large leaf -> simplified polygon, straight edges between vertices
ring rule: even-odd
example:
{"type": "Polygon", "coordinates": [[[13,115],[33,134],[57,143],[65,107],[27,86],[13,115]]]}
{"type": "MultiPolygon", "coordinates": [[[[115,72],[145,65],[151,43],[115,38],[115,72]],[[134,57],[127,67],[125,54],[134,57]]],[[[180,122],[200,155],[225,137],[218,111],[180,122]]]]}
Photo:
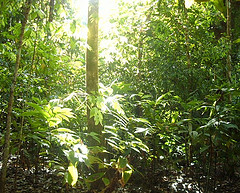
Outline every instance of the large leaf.
{"type": "Polygon", "coordinates": [[[97,108],[98,107],[93,107],[90,111],[90,118],[94,117],[95,125],[98,125],[100,123],[102,126],[103,116],[101,112],[102,111],[97,108]]]}
{"type": "Polygon", "coordinates": [[[40,113],[37,111],[27,111],[29,112],[25,112],[20,115],[23,116],[32,116],[40,113]]]}
{"type": "Polygon", "coordinates": [[[70,117],[70,118],[74,117],[74,115],[71,111],[73,110],[69,108],[63,108],[56,106],[58,107],[54,107],[53,109],[53,113],[57,114],[61,116],[65,119],[67,120],[69,119],[64,117],[70,117]]]}
{"type": "Polygon", "coordinates": [[[70,183],[73,187],[75,185],[78,179],[78,171],[76,167],[71,164],[70,165],[68,168],[68,171],[71,177],[69,180],[69,185],[70,183]]]}
{"type": "Polygon", "coordinates": [[[50,132],[55,133],[61,132],[68,133],[75,133],[75,132],[69,129],[65,128],[56,128],[58,129],[54,129],[50,132]]]}
{"type": "Polygon", "coordinates": [[[28,105],[34,108],[39,111],[43,111],[42,110],[41,106],[38,105],[34,103],[28,102],[27,103],[28,105]]]}
{"type": "Polygon", "coordinates": [[[150,129],[148,128],[143,128],[137,127],[134,133],[141,133],[146,132],[150,129]]]}
{"type": "Polygon", "coordinates": [[[122,177],[121,181],[123,186],[127,183],[130,178],[132,174],[133,170],[127,170],[122,172],[122,177]]]}

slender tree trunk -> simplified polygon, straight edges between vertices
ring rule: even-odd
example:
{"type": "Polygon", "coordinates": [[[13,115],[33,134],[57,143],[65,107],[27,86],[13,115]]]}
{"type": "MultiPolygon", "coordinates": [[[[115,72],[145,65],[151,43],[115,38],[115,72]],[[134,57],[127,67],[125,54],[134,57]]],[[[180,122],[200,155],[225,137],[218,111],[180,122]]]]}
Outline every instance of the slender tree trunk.
{"type": "Polygon", "coordinates": [[[13,106],[14,98],[14,93],[17,79],[19,66],[21,57],[21,54],[23,39],[25,28],[30,10],[32,2],[32,0],[27,0],[26,2],[26,6],[23,14],[24,16],[24,18],[22,22],[21,32],[19,37],[19,41],[17,47],[16,61],[14,73],[11,87],[8,105],[7,122],[5,134],[4,148],[3,153],[3,160],[1,174],[1,182],[0,191],[1,193],[5,193],[6,191],[5,187],[6,185],[7,161],[8,163],[10,145],[10,141],[11,123],[11,118],[13,106]]]}
{"type": "Polygon", "coordinates": [[[230,84],[231,82],[231,0],[226,0],[227,14],[227,34],[228,44],[229,48],[227,56],[227,79],[230,84]]]}
{"type": "MultiPolygon", "coordinates": [[[[88,34],[87,43],[89,47],[88,48],[86,54],[86,88],[88,95],[90,95],[97,94],[98,90],[98,82],[99,84],[98,75],[98,30],[99,4],[99,0],[89,0],[88,17],[88,34]]],[[[101,135],[102,131],[102,127],[99,123],[99,125],[95,125],[94,119],[90,117],[90,104],[88,103],[87,111],[88,129],[89,132],[93,132],[99,134],[100,137],[101,135]]],[[[100,145],[95,140],[91,139],[90,139],[90,146],[100,145]]]]}
{"type": "Polygon", "coordinates": [[[139,36],[138,51],[138,57],[137,55],[138,59],[138,73],[137,71],[138,77],[138,81],[141,82],[141,70],[142,66],[143,52],[143,43],[142,30],[143,32],[142,28],[142,26],[139,32],[139,36]]]}
{"type": "MultiPolygon", "coordinates": [[[[232,12],[231,21],[231,25],[232,31],[231,35],[232,37],[232,41],[237,41],[235,40],[240,39],[240,1],[233,1],[231,4],[231,14],[232,12]]],[[[232,67],[234,70],[235,65],[237,65],[240,61],[240,43],[236,43],[232,44],[232,67]]]]}
{"type": "Polygon", "coordinates": [[[50,24],[53,20],[53,16],[54,10],[55,1],[54,0],[50,0],[49,7],[50,5],[49,18],[49,22],[50,24]]]}
{"type": "MultiPolygon", "coordinates": [[[[190,51],[189,34],[189,21],[188,14],[187,10],[185,6],[185,2],[183,2],[183,20],[186,26],[185,29],[185,34],[186,52],[186,57],[187,65],[189,72],[188,83],[189,87],[188,89],[188,93],[192,93],[193,91],[193,77],[192,73],[191,56],[190,51]]],[[[189,171],[189,172],[192,176],[192,173],[191,164],[193,160],[192,157],[192,128],[193,128],[191,120],[192,118],[192,112],[190,109],[189,111],[188,120],[189,118],[188,125],[188,155],[187,164],[189,171]]]]}
{"type": "MultiPolygon", "coordinates": [[[[230,85],[232,81],[231,80],[232,74],[231,76],[232,72],[231,51],[232,44],[231,29],[231,0],[226,0],[227,16],[227,34],[228,44],[229,48],[228,46],[227,61],[227,74],[226,72],[227,79],[229,83],[230,85]]],[[[229,100],[231,103],[232,99],[232,97],[230,94],[229,96],[229,100]]]]}
{"type": "MultiPolygon", "coordinates": [[[[98,92],[99,81],[98,74],[98,32],[99,10],[99,0],[89,0],[88,13],[88,34],[87,43],[89,47],[88,48],[86,54],[86,89],[88,96],[97,96],[98,92]]],[[[87,112],[87,117],[88,131],[89,133],[93,132],[97,134],[100,138],[101,143],[100,143],[92,138],[89,138],[89,145],[92,146],[96,146],[103,145],[103,139],[102,132],[103,128],[101,124],[95,125],[94,118],[90,118],[91,105],[88,99],[87,112]]],[[[91,183],[91,188],[92,190],[96,190],[98,193],[103,188],[103,184],[102,180],[98,180],[93,183],[91,183]]],[[[98,164],[94,164],[93,167],[95,173],[99,172],[98,164]]],[[[103,154],[98,154],[99,159],[103,158],[103,154]]]]}

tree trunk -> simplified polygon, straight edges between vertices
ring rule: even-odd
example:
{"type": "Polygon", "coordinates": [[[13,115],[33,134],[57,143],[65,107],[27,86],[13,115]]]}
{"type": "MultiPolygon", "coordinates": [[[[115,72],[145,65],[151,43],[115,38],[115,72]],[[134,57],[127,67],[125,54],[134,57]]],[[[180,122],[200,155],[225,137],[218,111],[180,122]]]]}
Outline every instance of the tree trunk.
{"type": "MultiPolygon", "coordinates": [[[[97,96],[98,92],[98,82],[99,84],[98,75],[98,31],[99,9],[99,0],[89,0],[88,13],[88,35],[87,42],[88,46],[86,54],[86,89],[88,96],[97,96]]],[[[95,125],[94,118],[90,118],[91,105],[88,99],[87,112],[87,117],[88,131],[89,133],[93,132],[97,134],[100,138],[101,143],[100,143],[92,138],[93,137],[89,138],[89,146],[96,146],[103,145],[103,141],[102,132],[103,128],[101,124],[95,125]]],[[[103,183],[101,179],[91,183],[91,188],[92,190],[96,190],[98,193],[103,187],[103,183]]],[[[94,164],[93,169],[95,173],[99,172],[98,164],[94,164]]],[[[97,154],[100,159],[103,157],[103,154],[97,154]]]]}
{"type": "Polygon", "coordinates": [[[49,7],[50,5],[49,18],[49,22],[50,24],[53,20],[54,7],[55,3],[54,0],[50,0],[49,7]]]}
{"type": "Polygon", "coordinates": [[[16,61],[13,78],[11,87],[8,105],[7,118],[7,122],[6,126],[5,137],[3,153],[3,160],[1,174],[1,180],[0,191],[1,193],[5,193],[6,191],[5,187],[6,185],[7,161],[8,163],[10,145],[10,141],[11,123],[11,118],[13,106],[14,98],[14,93],[17,79],[19,66],[21,57],[21,54],[23,39],[25,28],[30,10],[32,2],[32,0],[27,0],[26,2],[26,6],[23,14],[24,18],[22,22],[21,32],[19,37],[19,41],[17,47],[16,61]]]}
{"type": "MultiPolygon", "coordinates": [[[[88,95],[96,95],[98,92],[98,26],[99,0],[89,0],[88,17],[88,34],[87,43],[89,47],[88,48],[86,54],[86,88],[88,95]]],[[[88,103],[87,111],[88,129],[89,133],[92,132],[99,134],[101,137],[102,127],[100,124],[96,125],[93,118],[90,118],[90,104],[88,103]]],[[[90,139],[90,144],[88,145],[92,146],[99,145],[96,140],[90,139]]]]}
{"type": "MultiPolygon", "coordinates": [[[[232,35],[232,40],[235,41],[238,39],[240,39],[240,1],[233,1],[232,4],[232,13],[231,21],[232,35]]],[[[236,64],[236,67],[239,62],[240,64],[240,43],[235,43],[233,44],[232,45],[232,66],[233,70],[236,64]]]]}
{"type": "MultiPolygon", "coordinates": [[[[231,48],[232,44],[231,35],[231,0],[226,0],[227,16],[227,35],[228,43],[229,49],[228,47],[227,62],[227,74],[226,74],[228,82],[231,83],[231,67],[232,69],[231,64],[231,48]]],[[[231,98],[230,96],[230,100],[231,102],[231,98]]]]}

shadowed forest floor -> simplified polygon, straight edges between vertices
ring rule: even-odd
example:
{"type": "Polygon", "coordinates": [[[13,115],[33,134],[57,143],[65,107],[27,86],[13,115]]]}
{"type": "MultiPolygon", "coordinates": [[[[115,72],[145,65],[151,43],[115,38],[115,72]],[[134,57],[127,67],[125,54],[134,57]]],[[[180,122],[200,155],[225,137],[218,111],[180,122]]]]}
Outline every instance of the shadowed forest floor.
{"type": "MultiPolygon", "coordinates": [[[[115,193],[149,193],[147,192],[156,193],[160,192],[167,193],[172,193],[176,192],[181,193],[187,192],[191,193],[212,192],[224,193],[231,192],[239,192],[240,188],[240,179],[239,177],[224,179],[222,178],[218,180],[209,179],[208,184],[208,190],[206,190],[206,180],[203,176],[201,181],[192,178],[182,173],[172,171],[164,170],[155,170],[157,171],[152,171],[143,177],[140,177],[136,172],[132,177],[129,183],[124,187],[119,186],[115,193]]],[[[58,176],[56,171],[52,170],[44,169],[39,170],[37,174],[30,170],[24,170],[21,168],[17,168],[14,166],[10,166],[8,170],[7,181],[7,192],[12,193],[14,192],[19,193],[59,193],[75,193],[79,192],[84,193],[90,193],[91,191],[85,189],[79,185],[74,188],[70,188],[63,184],[64,180],[62,176],[58,176]]]]}

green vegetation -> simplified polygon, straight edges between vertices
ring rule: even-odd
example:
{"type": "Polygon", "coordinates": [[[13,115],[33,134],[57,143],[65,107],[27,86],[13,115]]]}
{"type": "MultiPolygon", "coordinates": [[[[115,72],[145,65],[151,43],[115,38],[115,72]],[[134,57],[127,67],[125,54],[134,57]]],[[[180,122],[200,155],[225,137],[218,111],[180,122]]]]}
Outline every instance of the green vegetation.
{"type": "Polygon", "coordinates": [[[187,0],[138,0],[134,1],[120,0],[116,1],[111,15],[107,17],[107,8],[103,0],[89,0],[88,18],[83,14],[79,14],[78,5],[86,1],[68,0],[57,1],[53,0],[5,0],[0,2],[0,160],[1,178],[0,193],[13,192],[21,192],[18,187],[21,182],[18,176],[24,172],[30,173],[35,185],[40,182],[45,174],[51,174],[51,179],[57,176],[61,182],[41,190],[37,186],[27,192],[135,192],[225,192],[224,182],[234,183],[240,181],[240,28],[239,10],[240,0],[228,0],[195,1],[187,0]]]}

